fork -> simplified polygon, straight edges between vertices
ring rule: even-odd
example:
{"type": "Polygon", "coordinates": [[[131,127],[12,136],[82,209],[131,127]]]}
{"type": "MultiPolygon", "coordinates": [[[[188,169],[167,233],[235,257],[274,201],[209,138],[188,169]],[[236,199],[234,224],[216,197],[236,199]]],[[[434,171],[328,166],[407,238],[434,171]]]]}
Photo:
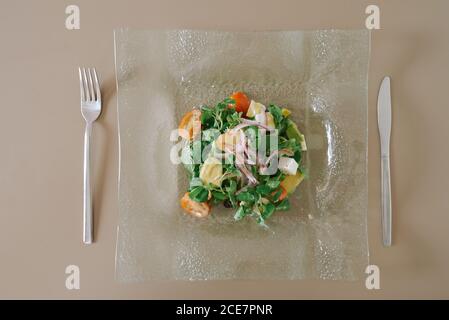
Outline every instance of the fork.
{"type": "Polygon", "coordinates": [[[92,198],[92,190],[90,182],[90,140],[92,133],[93,122],[98,118],[101,112],[101,95],[99,82],[95,68],[84,68],[79,68],[80,91],[81,97],[81,113],[86,122],[84,141],[84,176],[83,209],[83,242],[90,245],[93,241],[93,221],[92,198]]]}

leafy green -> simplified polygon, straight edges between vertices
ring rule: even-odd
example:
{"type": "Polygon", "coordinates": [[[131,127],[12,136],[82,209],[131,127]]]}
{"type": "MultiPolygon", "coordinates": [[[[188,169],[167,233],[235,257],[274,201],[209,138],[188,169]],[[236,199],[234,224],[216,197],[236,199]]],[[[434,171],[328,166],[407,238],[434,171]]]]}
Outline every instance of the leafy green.
{"type": "Polygon", "coordinates": [[[241,118],[242,114],[241,112],[239,113],[235,112],[228,115],[226,119],[228,123],[227,127],[230,128],[232,128],[236,126],[241,123],[241,118]]]}
{"type": "Polygon", "coordinates": [[[216,191],[211,191],[212,196],[215,200],[216,199],[220,201],[223,201],[227,199],[228,198],[226,194],[222,192],[216,191]]]}
{"type": "Polygon", "coordinates": [[[202,106],[201,109],[201,118],[200,118],[203,129],[207,129],[213,127],[214,123],[214,110],[206,106],[202,106]]]}
{"type": "Polygon", "coordinates": [[[237,184],[235,180],[230,180],[229,183],[229,187],[228,185],[225,189],[227,193],[229,200],[233,208],[237,207],[237,201],[235,193],[236,193],[237,184]]]}
{"type": "Polygon", "coordinates": [[[290,139],[282,139],[279,144],[279,149],[288,149],[292,151],[293,152],[300,151],[300,145],[298,141],[294,138],[290,139]]]}
{"type": "Polygon", "coordinates": [[[269,218],[275,211],[275,205],[271,203],[267,203],[267,204],[263,206],[263,210],[261,214],[263,219],[265,220],[269,218]]]}
{"type": "Polygon", "coordinates": [[[228,107],[236,102],[233,99],[227,98],[215,105],[215,108],[210,108],[204,105],[201,109],[202,113],[201,118],[201,122],[204,129],[214,128],[222,133],[228,128],[234,126],[240,122],[241,116],[237,113],[235,109],[228,107]]]}
{"type": "Polygon", "coordinates": [[[243,219],[247,214],[247,212],[243,206],[240,206],[236,212],[234,216],[234,219],[237,221],[243,219]]]}
{"type": "Polygon", "coordinates": [[[237,184],[235,180],[230,180],[229,182],[229,186],[226,187],[226,191],[229,193],[234,193],[236,192],[237,184]]]}
{"type": "Polygon", "coordinates": [[[286,136],[290,139],[295,139],[299,145],[304,138],[302,134],[299,130],[297,126],[292,120],[288,119],[286,131],[286,136]]]}
{"type": "Polygon", "coordinates": [[[215,140],[220,134],[220,133],[221,132],[214,128],[210,128],[212,129],[202,130],[202,140],[207,142],[211,142],[215,140]]]}
{"type": "Polygon", "coordinates": [[[256,189],[257,192],[262,195],[267,195],[272,192],[272,188],[269,185],[265,184],[261,184],[257,186],[256,189]]]}
{"type": "Polygon", "coordinates": [[[271,179],[266,182],[266,186],[267,186],[272,190],[278,188],[280,184],[280,181],[276,179],[271,179]]]}
{"type": "Polygon", "coordinates": [[[230,105],[235,104],[235,100],[231,98],[225,98],[222,102],[224,105],[225,103],[227,108],[230,104],[232,104],[230,105]]]}
{"type": "Polygon", "coordinates": [[[237,195],[237,200],[247,202],[254,202],[256,199],[253,193],[246,191],[247,192],[242,192],[237,195]]]}
{"type": "Polygon", "coordinates": [[[223,168],[227,173],[234,174],[238,174],[241,172],[232,164],[223,164],[223,168]]]}
{"type": "Polygon", "coordinates": [[[273,104],[270,104],[268,108],[268,110],[273,116],[276,127],[278,127],[283,119],[285,117],[283,117],[281,108],[273,104]]]}
{"type": "Polygon", "coordinates": [[[281,194],[282,194],[282,190],[278,190],[278,192],[277,190],[273,196],[272,194],[272,200],[273,202],[277,202],[278,201],[281,194]]]}
{"type": "Polygon", "coordinates": [[[204,202],[208,200],[209,191],[204,187],[202,186],[198,186],[196,187],[195,187],[190,191],[189,196],[191,199],[197,202],[204,202]]]}

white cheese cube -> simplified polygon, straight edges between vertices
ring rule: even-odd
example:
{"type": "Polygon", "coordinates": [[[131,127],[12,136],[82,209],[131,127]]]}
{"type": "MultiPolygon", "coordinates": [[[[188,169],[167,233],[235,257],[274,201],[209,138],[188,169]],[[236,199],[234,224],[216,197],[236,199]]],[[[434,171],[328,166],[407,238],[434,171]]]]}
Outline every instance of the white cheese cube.
{"type": "Polygon", "coordinates": [[[252,99],[250,105],[246,114],[249,117],[255,117],[256,114],[260,113],[265,112],[266,108],[264,105],[253,100],[252,99]]]}
{"type": "Polygon", "coordinates": [[[283,157],[282,156],[279,160],[278,167],[282,173],[286,174],[287,175],[295,175],[297,171],[299,165],[298,164],[293,158],[283,157]]]}
{"type": "Polygon", "coordinates": [[[259,113],[255,114],[255,121],[264,125],[266,125],[266,117],[265,112],[261,112],[263,113],[259,113]]]}

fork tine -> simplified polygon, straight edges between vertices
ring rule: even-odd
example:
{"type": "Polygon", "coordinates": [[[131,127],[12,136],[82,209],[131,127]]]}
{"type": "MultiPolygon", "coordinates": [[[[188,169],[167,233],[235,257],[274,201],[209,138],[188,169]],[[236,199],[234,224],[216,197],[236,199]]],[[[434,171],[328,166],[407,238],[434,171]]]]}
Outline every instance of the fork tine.
{"type": "Polygon", "coordinates": [[[83,66],[83,80],[85,91],[86,102],[91,100],[87,77],[86,72],[86,70],[83,66]]]}
{"type": "Polygon", "coordinates": [[[89,89],[91,100],[91,101],[95,101],[96,99],[94,89],[93,81],[92,77],[91,68],[86,69],[88,70],[87,74],[88,74],[89,85],[89,89]]]}
{"type": "Polygon", "coordinates": [[[85,99],[85,91],[83,81],[81,69],[79,66],[79,73],[80,89],[81,101],[84,101],[85,99]]]}
{"type": "Polygon", "coordinates": [[[97,75],[96,70],[97,69],[93,68],[94,82],[95,80],[94,87],[95,85],[96,97],[97,101],[100,101],[101,103],[101,94],[100,87],[97,75]]]}

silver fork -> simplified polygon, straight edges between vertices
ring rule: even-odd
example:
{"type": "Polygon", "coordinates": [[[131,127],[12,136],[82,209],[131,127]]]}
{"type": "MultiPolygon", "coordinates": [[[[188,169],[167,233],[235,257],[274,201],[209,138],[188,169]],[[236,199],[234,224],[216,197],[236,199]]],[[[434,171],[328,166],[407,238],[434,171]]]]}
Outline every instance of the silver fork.
{"type": "Polygon", "coordinates": [[[84,200],[83,207],[83,242],[90,245],[93,241],[93,222],[92,199],[92,193],[90,181],[90,140],[92,133],[92,127],[93,123],[99,116],[101,112],[101,95],[99,82],[95,68],[79,68],[80,91],[81,95],[81,113],[86,122],[84,141],[84,191],[83,196],[84,200]]]}

